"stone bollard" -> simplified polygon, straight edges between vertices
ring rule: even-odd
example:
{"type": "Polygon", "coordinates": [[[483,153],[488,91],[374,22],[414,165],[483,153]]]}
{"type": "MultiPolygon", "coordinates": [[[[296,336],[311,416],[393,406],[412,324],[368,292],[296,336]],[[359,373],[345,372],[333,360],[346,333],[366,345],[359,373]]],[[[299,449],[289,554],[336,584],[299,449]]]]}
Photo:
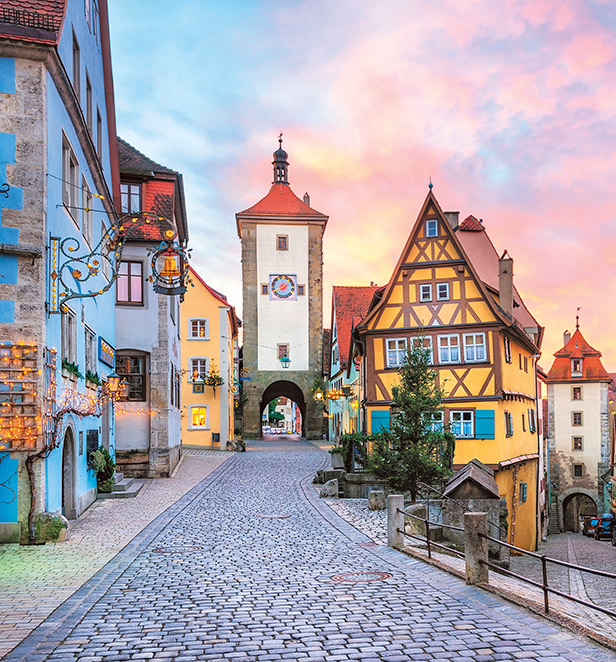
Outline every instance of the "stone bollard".
{"type": "Polygon", "coordinates": [[[488,517],[487,513],[473,513],[465,512],[464,517],[465,545],[466,577],[466,584],[488,583],[489,579],[489,574],[487,565],[488,559],[488,540],[480,535],[488,535],[488,517]]]}
{"type": "Polygon", "coordinates": [[[403,535],[404,527],[404,516],[403,512],[397,512],[404,510],[404,495],[389,495],[387,498],[388,546],[394,548],[400,549],[404,547],[404,539],[403,535]]]}
{"type": "Polygon", "coordinates": [[[370,511],[381,510],[385,510],[386,506],[386,502],[385,493],[383,490],[373,490],[368,493],[368,503],[370,511]]]}

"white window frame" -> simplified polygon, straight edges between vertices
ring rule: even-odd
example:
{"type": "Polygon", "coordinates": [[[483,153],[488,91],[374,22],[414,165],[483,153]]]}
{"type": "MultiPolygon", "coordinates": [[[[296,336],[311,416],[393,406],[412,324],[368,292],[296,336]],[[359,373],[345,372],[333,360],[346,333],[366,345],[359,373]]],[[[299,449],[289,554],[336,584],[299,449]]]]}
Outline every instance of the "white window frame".
{"type": "Polygon", "coordinates": [[[431,416],[431,420],[426,422],[426,427],[428,431],[442,433],[444,430],[444,411],[440,411],[432,414],[431,416]]]}
{"type": "Polygon", "coordinates": [[[438,236],[438,219],[427,219],[425,227],[425,238],[434,237],[438,236]]]}
{"type": "Polygon", "coordinates": [[[79,217],[77,211],[79,204],[79,164],[74,151],[66,135],[62,133],[62,201],[66,210],[77,226],[79,225],[79,217]]]}
{"type": "Polygon", "coordinates": [[[402,366],[406,358],[408,342],[406,338],[386,338],[386,368],[398,368],[402,366]],[[390,360],[390,353],[395,353],[395,360],[390,360]],[[390,348],[390,343],[395,344],[390,348]],[[399,357],[402,351],[402,359],[399,357]]]}
{"type": "Polygon", "coordinates": [[[449,282],[437,282],[436,285],[436,297],[437,301],[445,301],[450,299],[450,286],[449,282]],[[440,288],[445,288],[446,291],[444,295],[441,295],[440,288]]]}
{"type": "Polygon", "coordinates": [[[76,313],[70,307],[66,306],[66,310],[62,310],[61,317],[61,333],[62,355],[62,360],[66,360],[74,364],[78,364],[77,343],[77,320],[76,313]]]}
{"type": "Polygon", "coordinates": [[[97,363],[96,340],[96,335],[94,331],[87,326],[84,326],[85,350],[85,369],[95,374],[97,373],[97,363]]]}
{"type": "Polygon", "coordinates": [[[583,359],[571,359],[571,373],[572,377],[575,376],[582,376],[583,374],[583,359]],[[574,367],[577,361],[578,363],[579,361],[579,370],[575,370],[574,367]]]}
{"type": "Polygon", "coordinates": [[[206,341],[210,340],[209,331],[209,318],[191,318],[188,320],[187,333],[187,339],[193,341],[206,341]],[[202,322],[204,325],[204,336],[194,335],[193,332],[193,323],[198,323],[202,322]]]}
{"type": "Polygon", "coordinates": [[[206,404],[191,404],[189,407],[189,413],[188,430],[210,430],[210,415],[209,406],[206,404]],[[193,425],[193,409],[205,409],[205,425],[193,425]]]}
{"type": "Polygon", "coordinates": [[[451,410],[449,414],[450,432],[457,438],[474,438],[475,435],[474,430],[474,411],[458,410],[451,410]],[[458,425],[460,426],[459,433],[455,433],[458,425]],[[464,433],[465,429],[468,429],[469,433],[464,433]],[[455,419],[459,417],[459,421],[455,419]]]}
{"type": "Polygon", "coordinates": [[[485,333],[481,332],[482,333],[471,333],[463,334],[464,352],[464,363],[484,363],[488,361],[486,340],[485,333]],[[477,348],[483,348],[483,358],[477,357],[477,348]],[[482,337],[482,343],[478,344],[475,342],[478,337],[482,337]],[[472,356],[470,359],[469,357],[468,349],[472,351],[472,356]],[[468,341],[472,338],[472,342],[468,341]]]}
{"type": "Polygon", "coordinates": [[[420,302],[432,302],[432,283],[424,283],[419,285],[419,298],[420,302]]]}
{"type": "Polygon", "coordinates": [[[205,361],[205,368],[203,373],[203,377],[200,376],[201,372],[200,368],[197,369],[198,375],[197,380],[200,381],[206,377],[209,371],[210,365],[210,358],[203,356],[193,356],[189,358],[188,363],[189,368],[188,381],[193,384],[196,380],[193,376],[195,369],[193,362],[200,361],[205,361]]]}
{"type": "Polygon", "coordinates": [[[433,340],[431,336],[413,336],[410,340],[410,346],[414,349],[424,348],[425,349],[429,349],[430,353],[430,362],[432,365],[434,361],[433,346],[433,340]],[[422,344],[419,342],[422,341],[422,344]]]}
{"type": "Polygon", "coordinates": [[[87,184],[85,177],[82,176],[81,200],[82,214],[82,233],[89,247],[92,247],[93,243],[93,213],[92,211],[93,197],[87,184]]]}
{"type": "Polygon", "coordinates": [[[451,364],[462,363],[462,358],[460,352],[460,339],[459,334],[450,334],[446,335],[441,335],[437,337],[438,341],[438,356],[439,364],[451,364]],[[449,342],[454,337],[457,341],[457,345],[450,345],[449,342]],[[457,350],[457,358],[452,358],[452,349],[457,350]],[[448,358],[444,358],[443,350],[448,351],[448,358]],[[447,344],[443,346],[441,343],[442,340],[446,340],[447,344]]]}

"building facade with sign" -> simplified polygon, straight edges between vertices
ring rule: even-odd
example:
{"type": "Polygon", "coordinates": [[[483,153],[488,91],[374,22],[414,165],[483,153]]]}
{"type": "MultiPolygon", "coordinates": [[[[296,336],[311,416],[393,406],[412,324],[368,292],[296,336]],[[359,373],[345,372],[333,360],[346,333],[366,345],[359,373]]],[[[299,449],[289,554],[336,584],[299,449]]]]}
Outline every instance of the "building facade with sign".
{"type": "Polygon", "coordinates": [[[191,266],[189,272],[193,287],[188,288],[182,305],[180,330],[182,354],[182,444],[225,450],[232,448],[234,439],[234,406],[239,389],[236,361],[238,336],[238,322],[234,307],[230,305],[225,296],[211,288],[191,266]]]}
{"type": "Polygon", "coordinates": [[[238,233],[241,240],[243,293],[243,392],[246,399],[243,410],[244,438],[260,438],[262,414],[268,403],[283,395],[297,403],[302,415],[303,435],[309,438],[320,438],[322,434],[322,412],[311,396],[310,389],[315,379],[320,381],[322,373],[322,240],[328,217],[312,208],[308,194],[301,200],[291,190],[288,179],[288,159],[282,145],[274,154],[274,179],[269,193],[256,204],[236,215],[238,233]]]}
{"type": "Polygon", "coordinates": [[[188,231],[182,175],[151,160],[123,140],[118,139],[121,209],[122,214],[149,211],[159,215],[158,221],[129,230],[115,286],[116,349],[116,372],[130,384],[127,399],[116,404],[117,454],[117,468],[130,477],[165,477],[171,475],[180,458],[181,426],[181,388],[182,380],[180,326],[180,295],[170,296],[156,292],[152,287],[151,251],[161,243],[170,223],[181,245],[187,241],[188,231]]]}
{"type": "Polygon", "coordinates": [[[536,549],[538,527],[537,508],[540,464],[537,422],[536,363],[543,332],[526,307],[513,283],[513,262],[505,253],[499,258],[481,222],[471,216],[458,224],[458,212],[444,213],[430,189],[389,282],[373,300],[370,312],[356,328],[356,350],[361,353],[365,384],[362,406],[366,430],[373,433],[390,427],[391,388],[398,382],[398,371],[410,346],[429,347],[439,384],[445,391],[443,412],[437,424],[449,426],[456,438],[454,470],[476,458],[494,470],[501,497],[507,506],[508,542],[527,549],[536,549]]]}
{"type": "Polygon", "coordinates": [[[597,515],[609,511],[611,501],[608,487],[611,483],[612,441],[609,422],[609,388],[612,378],[602,365],[600,352],[589,345],[576,323],[575,333],[564,332],[564,346],[554,355],[555,359],[546,377],[548,409],[548,436],[552,497],[557,506],[558,527],[562,531],[580,531],[580,516],[597,515]]]}
{"type": "Polygon", "coordinates": [[[24,2],[24,10],[0,8],[0,265],[0,403],[0,541],[18,541],[33,533],[34,516],[44,511],[76,518],[96,498],[96,477],[88,463],[88,449],[102,445],[114,453],[114,423],[110,405],[102,398],[100,385],[112,370],[109,359],[115,345],[114,302],[110,292],[96,298],[83,295],[80,282],[86,269],[103,292],[110,282],[100,258],[66,267],[71,259],[91,253],[115,218],[113,195],[118,190],[114,113],[106,1],[70,0],[53,2],[24,2]],[[30,484],[25,466],[27,459],[35,476],[30,484]],[[32,493],[37,497],[31,514],[32,493]]]}

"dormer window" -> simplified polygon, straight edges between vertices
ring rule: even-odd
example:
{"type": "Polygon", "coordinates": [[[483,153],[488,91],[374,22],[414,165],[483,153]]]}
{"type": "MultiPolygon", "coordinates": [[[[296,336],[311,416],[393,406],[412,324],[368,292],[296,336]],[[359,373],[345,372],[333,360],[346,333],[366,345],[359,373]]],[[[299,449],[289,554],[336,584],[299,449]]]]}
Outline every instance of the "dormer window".
{"type": "Polygon", "coordinates": [[[425,235],[427,237],[434,237],[438,236],[438,220],[426,220],[425,235]]]}
{"type": "Polygon", "coordinates": [[[572,377],[580,376],[581,378],[582,374],[582,359],[572,359],[571,362],[571,371],[572,377]]]}

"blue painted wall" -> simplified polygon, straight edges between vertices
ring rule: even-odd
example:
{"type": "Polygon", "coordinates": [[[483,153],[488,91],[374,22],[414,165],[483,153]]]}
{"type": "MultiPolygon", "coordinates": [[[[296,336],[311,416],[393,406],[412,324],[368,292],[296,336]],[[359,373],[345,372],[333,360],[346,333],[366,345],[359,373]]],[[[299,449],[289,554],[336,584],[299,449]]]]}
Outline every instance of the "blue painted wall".
{"type": "Polygon", "coordinates": [[[12,459],[8,453],[0,453],[0,522],[16,522],[18,518],[18,504],[17,500],[18,478],[18,459],[12,459]]]}

